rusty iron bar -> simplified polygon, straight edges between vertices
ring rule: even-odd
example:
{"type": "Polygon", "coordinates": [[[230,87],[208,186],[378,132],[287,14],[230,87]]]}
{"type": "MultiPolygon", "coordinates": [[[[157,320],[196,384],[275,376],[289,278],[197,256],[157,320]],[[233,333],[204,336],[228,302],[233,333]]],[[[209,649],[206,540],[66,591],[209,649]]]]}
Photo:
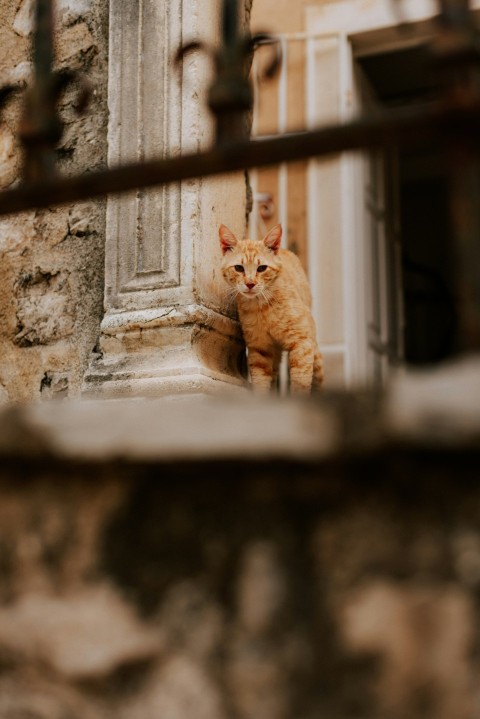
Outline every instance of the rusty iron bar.
{"type": "Polygon", "coordinates": [[[292,133],[268,138],[234,143],[201,153],[129,164],[71,178],[54,178],[48,181],[19,186],[0,193],[0,216],[35,208],[42,208],[104,195],[132,191],[139,187],[150,187],[203,176],[209,176],[315,157],[325,157],[342,151],[390,147],[394,145],[421,145],[436,137],[446,140],[460,134],[477,133],[480,122],[480,98],[469,103],[463,102],[458,105],[435,104],[421,109],[408,107],[385,112],[344,125],[333,125],[306,132],[292,133]]]}
{"type": "Polygon", "coordinates": [[[229,46],[237,41],[239,31],[238,24],[238,4],[237,0],[224,0],[222,12],[222,33],[224,46],[229,46]]]}
{"type": "Polygon", "coordinates": [[[34,82],[32,87],[27,90],[25,101],[25,108],[20,128],[20,135],[25,151],[24,156],[23,177],[26,182],[40,182],[53,176],[55,172],[55,147],[61,136],[61,125],[57,117],[56,104],[57,97],[54,89],[55,79],[53,71],[54,56],[53,41],[53,13],[52,0],[37,0],[35,7],[35,22],[33,48],[34,70],[34,82]]]}
{"type": "Polygon", "coordinates": [[[36,15],[35,20],[34,39],[33,56],[36,82],[43,83],[48,81],[52,72],[54,59],[53,40],[53,10],[51,0],[38,0],[35,6],[36,15]]]}
{"type": "Polygon", "coordinates": [[[248,126],[245,120],[245,116],[253,106],[253,92],[246,67],[250,52],[249,37],[240,32],[238,0],[224,0],[222,9],[221,28],[222,42],[219,49],[214,54],[216,72],[208,94],[208,105],[215,118],[216,126],[216,146],[224,145],[232,141],[245,139],[248,135],[248,126]]]}
{"type": "Polygon", "coordinates": [[[200,41],[191,41],[180,48],[175,57],[175,65],[188,53],[198,51],[205,52],[213,58],[215,65],[215,75],[208,92],[208,105],[215,119],[215,146],[222,146],[238,141],[247,140],[249,133],[248,117],[253,108],[253,89],[249,74],[253,54],[258,47],[268,44],[276,46],[276,50],[265,72],[265,77],[273,77],[280,65],[278,39],[264,32],[253,35],[240,31],[238,0],[224,0],[221,22],[221,30],[222,42],[219,48],[214,48],[200,41]]]}
{"type": "Polygon", "coordinates": [[[53,0],[37,0],[35,7],[35,21],[33,45],[34,75],[34,83],[25,91],[25,102],[19,132],[24,151],[22,179],[25,184],[33,183],[37,184],[50,181],[56,176],[55,151],[63,132],[63,124],[58,113],[58,101],[61,94],[68,86],[75,82],[79,85],[76,110],[80,115],[87,106],[91,92],[90,85],[84,77],[75,71],[66,69],[59,71],[54,69],[54,23],[53,0]]]}

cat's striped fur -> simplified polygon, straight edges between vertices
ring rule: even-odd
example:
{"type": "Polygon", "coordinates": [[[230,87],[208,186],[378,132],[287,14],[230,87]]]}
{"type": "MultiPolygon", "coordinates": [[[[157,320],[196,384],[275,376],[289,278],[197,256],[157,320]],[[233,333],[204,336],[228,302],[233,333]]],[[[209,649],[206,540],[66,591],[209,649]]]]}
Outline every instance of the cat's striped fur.
{"type": "Polygon", "coordinates": [[[238,240],[224,224],[219,229],[220,243],[223,254],[222,273],[236,299],[240,321],[248,351],[248,362],[253,389],[269,392],[276,379],[282,350],[289,352],[290,385],[293,392],[309,393],[312,387],[319,388],[323,380],[323,363],[316,339],[315,324],[310,310],[311,296],[307,278],[298,258],[291,252],[280,247],[282,232],[281,224],[273,227],[261,242],[248,239],[238,240]]]}

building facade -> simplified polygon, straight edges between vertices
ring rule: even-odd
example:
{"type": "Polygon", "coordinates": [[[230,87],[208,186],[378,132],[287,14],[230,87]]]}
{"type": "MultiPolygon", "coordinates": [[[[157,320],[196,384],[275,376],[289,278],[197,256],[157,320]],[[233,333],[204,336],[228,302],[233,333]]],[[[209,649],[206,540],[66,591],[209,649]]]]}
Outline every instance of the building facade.
{"type": "MultiPolygon", "coordinates": [[[[433,143],[414,151],[376,155],[344,153],[330,158],[258,172],[253,176],[256,203],[251,222],[251,233],[261,232],[265,223],[280,221],[287,226],[289,247],[300,254],[311,278],[319,342],[325,357],[327,385],[353,386],[382,384],[395,368],[433,364],[449,357],[455,349],[456,324],[454,264],[448,198],[448,159],[442,147],[433,143]]],[[[262,86],[257,105],[254,129],[260,135],[351,120],[381,109],[429,101],[440,87],[441,77],[429,65],[428,47],[436,28],[439,4],[432,0],[403,2],[340,0],[325,2],[275,3],[264,0],[253,7],[252,28],[275,30],[283,42],[284,66],[277,84],[262,86]]],[[[478,13],[478,3],[472,3],[473,10],[478,13]]]]}
{"type": "MultiPolygon", "coordinates": [[[[248,197],[253,189],[253,209],[248,218],[250,235],[258,236],[277,220],[284,224],[287,245],[299,254],[310,276],[319,343],[326,359],[326,387],[382,384],[394,368],[435,362],[450,356],[455,340],[456,324],[445,166],[439,147],[432,146],[415,153],[380,156],[348,154],[215,179],[198,180],[121,197],[26,213],[0,220],[0,236],[3,258],[0,296],[1,396],[5,402],[55,396],[154,396],[203,393],[242,387],[243,345],[233,306],[228,303],[219,270],[217,226],[226,222],[239,236],[246,232],[248,197]]],[[[57,67],[82,70],[94,87],[90,108],[83,117],[75,114],[75,88],[64,95],[59,109],[65,128],[58,152],[59,172],[73,174],[137,159],[176,154],[210,146],[214,134],[205,99],[212,65],[203,55],[191,53],[177,69],[172,58],[181,44],[199,38],[215,46],[219,41],[220,1],[204,5],[179,0],[164,5],[148,0],[133,5],[119,1],[62,0],[57,3],[56,34],[57,67]]],[[[257,136],[348,120],[376,109],[429,98],[439,83],[427,68],[425,48],[433,34],[438,4],[432,0],[395,2],[346,0],[288,3],[259,0],[244,6],[243,20],[253,31],[268,30],[280,36],[284,60],[280,77],[274,82],[260,84],[255,80],[265,58],[260,50],[252,73],[257,88],[253,132],[257,136]]],[[[24,89],[31,73],[32,0],[7,0],[2,7],[0,81],[18,86],[19,91],[4,109],[0,138],[1,186],[10,187],[21,175],[21,156],[17,139],[24,89]]]]}

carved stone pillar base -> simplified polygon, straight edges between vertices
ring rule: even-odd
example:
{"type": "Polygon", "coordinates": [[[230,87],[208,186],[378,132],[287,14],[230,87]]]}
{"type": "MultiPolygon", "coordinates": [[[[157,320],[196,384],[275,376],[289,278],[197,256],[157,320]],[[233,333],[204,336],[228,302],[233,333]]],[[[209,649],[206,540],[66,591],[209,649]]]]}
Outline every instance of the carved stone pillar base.
{"type": "Polygon", "coordinates": [[[85,376],[83,396],[88,398],[97,397],[111,398],[120,397],[149,397],[210,394],[227,390],[242,391],[246,384],[241,374],[244,350],[238,323],[201,305],[194,304],[181,307],[174,306],[148,310],[107,315],[103,323],[99,354],[94,358],[85,376]]]}
{"type": "MultiPolygon", "coordinates": [[[[244,389],[240,368],[244,349],[238,324],[233,318],[229,293],[220,271],[219,225],[226,222],[240,235],[245,227],[246,189],[244,173],[235,173],[217,178],[191,180],[109,197],[107,207],[105,259],[105,316],[101,326],[100,352],[94,356],[84,378],[84,397],[143,397],[211,394],[221,390],[244,389]]],[[[173,58],[185,40],[198,39],[215,45],[217,20],[220,15],[220,0],[209,3],[208,13],[199,0],[171,0],[163,3],[156,0],[110,0],[109,71],[109,165],[114,166],[125,162],[201,150],[212,145],[214,129],[203,98],[208,76],[200,52],[186,55],[181,72],[173,58]]]]}

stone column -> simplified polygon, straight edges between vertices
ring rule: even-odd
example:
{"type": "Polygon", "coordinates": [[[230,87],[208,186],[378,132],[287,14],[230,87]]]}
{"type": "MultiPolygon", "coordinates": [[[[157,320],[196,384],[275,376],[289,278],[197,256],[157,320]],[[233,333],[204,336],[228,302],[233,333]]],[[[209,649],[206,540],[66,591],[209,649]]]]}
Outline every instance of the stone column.
{"type": "MultiPolygon", "coordinates": [[[[218,225],[224,221],[241,235],[245,225],[246,186],[243,173],[226,177],[191,181],[110,198],[107,209],[105,307],[99,349],[85,377],[85,396],[155,396],[211,392],[222,388],[241,387],[243,382],[238,368],[243,349],[241,335],[219,271],[218,225]]],[[[212,0],[207,11],[204,3],[178,0],[139,0],[133,3],[122,0],[110,0],[109,97],[109,165],[203,149],[211,143],[213,126],[204,100],[210,77],[210,62],[196,53],[185,59],[183,68],[175,69],[173,58],[182,43],[195,38],[218,44],[220,2],[212,0]]]]}

